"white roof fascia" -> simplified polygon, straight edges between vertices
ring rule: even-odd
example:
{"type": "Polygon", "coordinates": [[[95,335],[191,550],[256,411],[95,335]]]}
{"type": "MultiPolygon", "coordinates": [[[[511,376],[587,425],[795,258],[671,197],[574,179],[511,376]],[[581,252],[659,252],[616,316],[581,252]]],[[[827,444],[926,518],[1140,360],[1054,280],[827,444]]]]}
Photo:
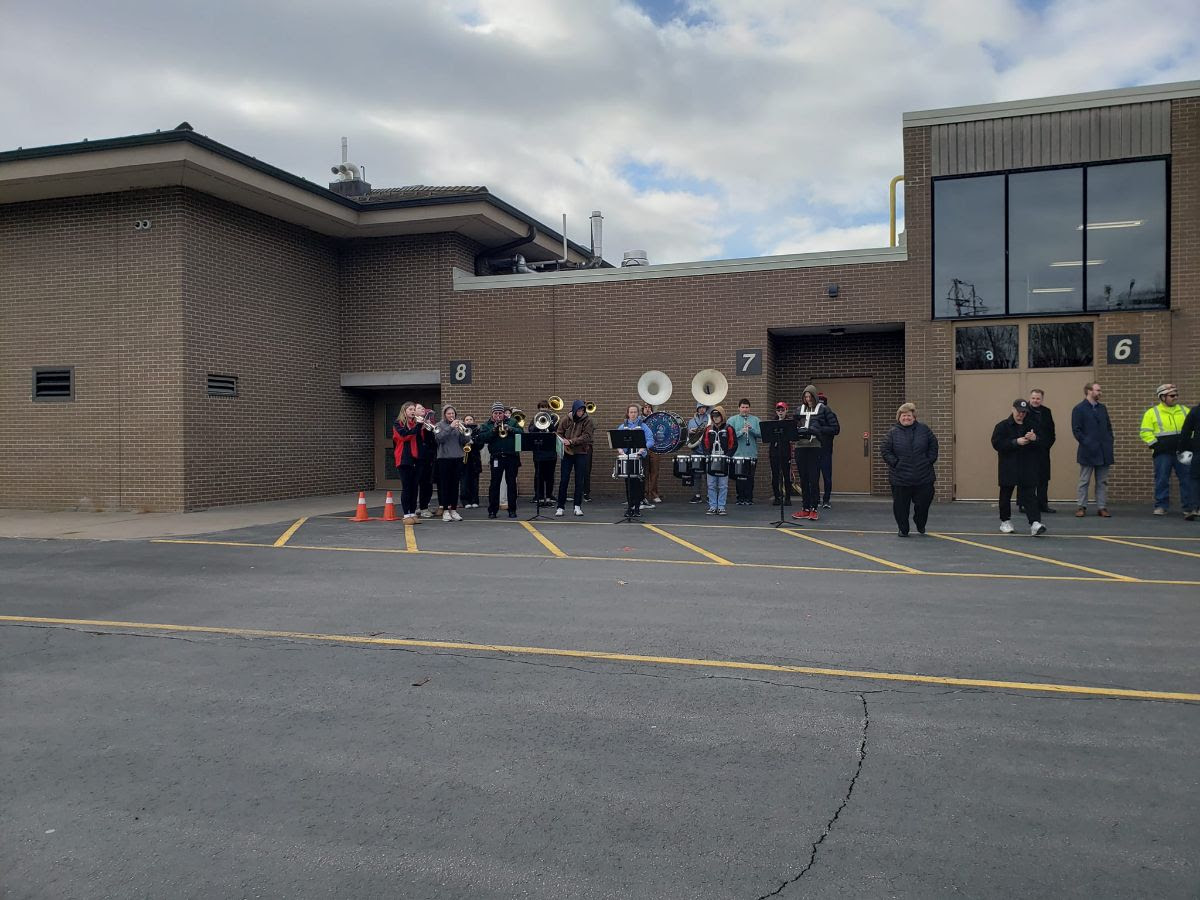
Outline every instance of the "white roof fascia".
{"type": "Polygon", "coordinates": [[[1085,109],[1139,103],[1156,102],[1200,96],[1200,81],[1188,81],[1167,84],[1144,86],[997,103],[909,112],[903,114],[903,127],[917,127],[1085,109]]]}
{"type": "Polygon", "coordinates": [[[483,276],[475,276],[456,267],[453,271],[453,286],[455,291],[602,283],[807,268],[843,266],[907,261],[907,248],[900,246],[892,248],[864,249],[805,254],[799,254],[628,267],[573,270],[557,272],[483,276]]]}

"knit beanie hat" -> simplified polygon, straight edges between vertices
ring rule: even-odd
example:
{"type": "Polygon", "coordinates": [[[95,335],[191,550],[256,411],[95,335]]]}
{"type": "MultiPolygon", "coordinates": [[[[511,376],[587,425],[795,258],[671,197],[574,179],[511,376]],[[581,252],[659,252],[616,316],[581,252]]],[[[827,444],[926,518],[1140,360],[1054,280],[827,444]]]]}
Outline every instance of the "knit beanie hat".
{"type": "Polygon", "coordinates": [[[492,404],[491,408],[491,412],[503,412],[505,407],[502,402],[497,401],[492,404]]]}

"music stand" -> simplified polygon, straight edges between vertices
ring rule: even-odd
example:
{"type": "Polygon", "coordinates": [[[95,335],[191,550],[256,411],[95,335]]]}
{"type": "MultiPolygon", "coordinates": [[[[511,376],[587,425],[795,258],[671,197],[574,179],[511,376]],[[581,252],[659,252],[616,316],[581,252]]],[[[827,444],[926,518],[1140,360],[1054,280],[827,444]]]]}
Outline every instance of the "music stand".
{"type": "MultiPolygon", "coordinates": [[[[521,450],[527,450],[534,454],[545,451],[555,451],[558,436],[552,432],[544,432],[530,431],[522,435],[526,440],[521,442],[521,450]]],[[[536,482],[535,484],[535,500],[534,504],[535,514],[527,521],[531,521],[541,518],[541,508],[545,505],[551,505],[554,501],[544,497],[540,502],[536,498],[536,482]]],[[[535,481],[536,479],[536,461],[535,463],[535,481]]]]}
{"type": "MultiPolygon", "coordinates": [[[[616,429],[608,432],[610,446],[616,450],[623,450],[628,453],[646,449],[645,432],[640,428],[634,429],[616,429]]],[[[629,523],[633,521],[631,514],[633,510],[629,507],[628,484],[626,484],[627,498],[627,510],[622,522],[629,523]]]]}
{"type": "MultiPolygon", "coordinates": [[[[761,437],[764,444],[769,446],[776,443],[791,442],[799,439],[798,426],[794,417],[782,420],[765,420],[760,422],[761,437]]],[[[775,528],[786,527],[804,527],[804,523],[797,521],[786,521],[784,517],[785,502],[789,496],[788,472],[786,468],[783,474],[784,482],[782,496],[778,505],[780,510],[779,519],[771,523],[775,528]]],[[[791,461],[785,461],[785,465],[791,461]]]]}

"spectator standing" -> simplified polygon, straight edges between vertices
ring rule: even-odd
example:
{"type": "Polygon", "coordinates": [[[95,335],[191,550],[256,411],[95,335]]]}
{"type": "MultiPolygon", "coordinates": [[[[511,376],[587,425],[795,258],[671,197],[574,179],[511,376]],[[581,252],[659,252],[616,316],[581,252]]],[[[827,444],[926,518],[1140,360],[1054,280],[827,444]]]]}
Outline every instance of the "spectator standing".
{"type": "Polygon", "coordinates": [[[1181,431],[1180,444],[1180,457],[1190,471],[1191,483],[1192,508],[1185,511],[1184,519],[1194,521],[1200,514],[1200,453],[1200,404],[1192,407],[1184,421],[1181,431]]]}
{"type": "Polygon", "coordinates": [[[1176,386],[1168,383],[1159,386],[1156,392],[1158,402],[1146,411],[1142,418],[1140,429],[1140,437],[1152,450],[1154,478],[1154,516],[1164,516],[1169,508],[1170,486],[1170,476],[1173,470],[1179,482],[1181,505],[1185,514],[1193,508],[1191,493],[1191,480],[1188,469],[1179,460],[1177,455],[1182,446],[1180,438],[1184,422],[1190,411],[1188,407],[1178,402],[1179,395],[1176,386]]]}
{"type": "Polygon", "coordinates": [[[1095,498],[1099,517],[1111,517],[1107,507],[1107,482],[1109,470],[1114,462],[1114,435],[1107,408],[1100,401],[1102,394],[1101,385],[1097,382],[1090,382],[1085,385],[1083,400],[1073,408],[1071,422],[1073,435],[1078,444],[1077,461],[1080,467],[1077,496],[1077,517],[1086,516],[1089,488],[1094,478],[1095,484],[1095,498]]]}
{"type": "Polygon", "coordinates": [[[1045,533],[1046,527],[1041,523],[1036,498],[1036,486],[1041,468],[1040,454],[1037,448],[1038,436],[1028,421],[1031,406],[1024,398],[1014,401],[1011,415],[994,426],[991,442],[998,455],[999,507],[1001,533],[1010,533],[1014,530],[1011,521],[1011,499],[1015,486],[1019,506],[1024,509],[1032,536],[1036,537],[1045,533]]]}
{"type": "Polygon", "coordinates": [[[911,508],[912,520],[920,534],[925,535],[929,511],[933,498],[936,478],[935,467],[939,451],[937,439],[930,428],[916,420],[916,406],[906,402],[897,410],[897,422],[885,437],[881,447],[881,455],[888,467],[893,500],[893,510],[900,537],[909,537],[911,508]]]}
{"type": "Polygon", "coordinates": [[[1058,512],[1049,506],[1048,487],[1051,476],[1051,449],[1056,441],[1056,426],[1050,408],[1044,405],[1044,391],[1039,388],[1032,388],[1029,393],[1030,417],[1031,426],[1039,436],[1037,446],[1041,467],[1038,480],[1036,493],[1039,512],[1053,514],[1058,512]]]}

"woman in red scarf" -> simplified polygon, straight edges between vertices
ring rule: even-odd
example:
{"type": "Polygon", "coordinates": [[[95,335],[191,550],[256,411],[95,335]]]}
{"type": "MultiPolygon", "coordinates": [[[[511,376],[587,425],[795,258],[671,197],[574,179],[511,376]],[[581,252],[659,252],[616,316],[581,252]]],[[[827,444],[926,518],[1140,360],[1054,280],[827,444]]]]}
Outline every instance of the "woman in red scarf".
{"type": "Polygon", "coordinates": [[[416,406],[412,403],[405,403],[393,425],[392,434],[394,445],[394,459],[401,478],[401,506],[404,523],[415,523],[421,522],[416,513],[418,476],[417,465],[423,451],[422,434],[426,426],[416,418],[416,406]]]}

